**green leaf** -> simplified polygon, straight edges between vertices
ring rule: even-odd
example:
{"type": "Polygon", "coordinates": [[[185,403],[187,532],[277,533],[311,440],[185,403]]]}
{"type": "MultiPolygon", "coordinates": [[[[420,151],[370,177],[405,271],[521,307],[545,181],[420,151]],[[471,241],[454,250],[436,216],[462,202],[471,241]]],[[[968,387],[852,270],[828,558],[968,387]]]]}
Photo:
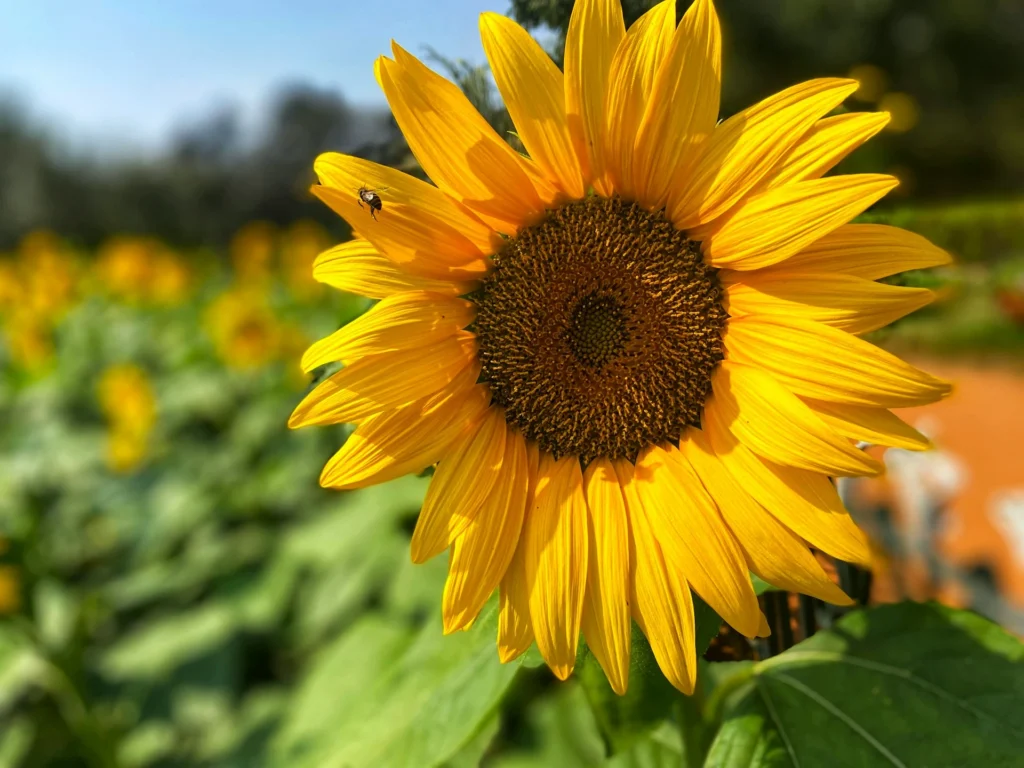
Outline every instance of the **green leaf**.
{"type": "Polygon", "coordinates": [[[492,715],[520,665],[499,663],[496,650],[497,602],[490,601],[470,630],[443,637],[439,616],[428,622],[407,650],[402,648],[401,624],[381,618],[367,618],[347,632],[308,672],[275,750],[275,764],[293,768],[322,765],[329,756],[331,765],[424,768],[441,764],[454,755],[475,736],[492,715]],[[383,642],[391,643],[388,651],[376,652],[383,642]],[[361,636],[374,633],[383,635],[385,640],[361,636]]]}
{"type": "Polygon", "coordinates": [[[29,689],[36,686],[45,686],[49,680],[49,664],[38,652],[27,638],[13,626],[0,626],[0,716],[29,689]]]}
{"type": "MultiPolygon", "coordinates": [[[[673,716],[672,710],[681,695],[665,678],[659,667],[647,640],[634,622],[632,629],[631,652],[628,689],[626,695],[620,696],[614,693],[596,659],[588,649],[583,655],[577,674],[585,690],[603,734],[610,746],[613,754],[619,753],[650,732],[666,719],[673,716]]],[[[697,656],[702,655],[718,631],[722,621],[705,602],[694,594],[697,656]]]]}
{"type": "Polygon", "coordinates": [[[835,765],[839,755],[844,765],[939,766],[1018,765],[1024,750],[1024,645],[996,625],[972,613],[932,604],[901,603],[855,612],[843,618],[832,630],[820,633],[780,655],[755,665],[752,680],[735,692],[706,764],[710,768],[835,765]]]}
{"type": "Polygon", "coordinates": [[[584,768],[603,764],[605,756],[605,746],[582,688],[573,679],[565,683],[555,683],[548,693],[531,702],[522,714],[525,724],[518,727],[515,736],[525,745],[507,752],[494,762],[495,768],[525,768],[529,766],[558,766],[562,768],[584,768]]]}

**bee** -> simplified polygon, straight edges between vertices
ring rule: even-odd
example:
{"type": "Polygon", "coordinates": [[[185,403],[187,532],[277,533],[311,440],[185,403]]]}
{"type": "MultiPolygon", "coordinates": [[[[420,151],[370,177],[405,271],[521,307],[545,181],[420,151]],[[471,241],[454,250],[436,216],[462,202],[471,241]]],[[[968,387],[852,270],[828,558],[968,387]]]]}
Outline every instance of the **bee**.
{"type": "Polygon", "coordinates": [[[361,208],[365,202],[369,207],[371,216],[376,222],[376,212],[382,211],[383,206],[382,201],[378,193],[386,191],[389,187],[384,187],[376,189],[370,189],[364,186],[357,189],[358,203],[361,208]]]}

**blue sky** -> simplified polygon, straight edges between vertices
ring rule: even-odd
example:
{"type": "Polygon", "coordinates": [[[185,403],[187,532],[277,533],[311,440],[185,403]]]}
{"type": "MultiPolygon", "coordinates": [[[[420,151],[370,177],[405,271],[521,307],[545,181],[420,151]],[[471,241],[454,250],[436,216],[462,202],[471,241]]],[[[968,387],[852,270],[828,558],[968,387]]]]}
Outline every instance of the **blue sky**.
{"type": "Polygon", "coordinates": [[[275,86],[295,79],[338,90],[353,104],[385,103],[372,74],[375,56],[388,52],[391,37],[418,55],[428,44],[448,56],[483,62],[477,23],[480,11],[508,12],[509,0],[149,0],[7,0],[0,23],[0,89],[14,92],[36,116],[74,144],[114,143],[148,148],[157,147],[175,126],[225,103],[237,104],[249,118],[256,116],[275,86]]]}

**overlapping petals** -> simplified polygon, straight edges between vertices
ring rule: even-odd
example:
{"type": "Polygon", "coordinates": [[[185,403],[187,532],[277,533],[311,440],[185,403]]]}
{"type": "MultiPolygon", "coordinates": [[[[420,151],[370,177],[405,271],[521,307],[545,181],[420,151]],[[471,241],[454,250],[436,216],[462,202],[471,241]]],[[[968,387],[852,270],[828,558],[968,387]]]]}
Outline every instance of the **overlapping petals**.
{"type": "Polygon", "coordinates": [[[290,426],[353,422],[356,430],[324,469],[320,482],[329,487],[358,488],[437,465],[411,543],[415,563],[451,550],[442,607],[445,632],[466,629],[495,590],[499,593],[498,654],[503,663],[518,658],[533,642],[559,679],[572,673],[581,632],[617,694],[629,687],[631,622],[640,625],[666,678],[681,691],[692,692],[698,667],[692,589],[740,633],[752,637],[768,632],[748,572],[774,585],[836,603],[851,602],[820,568],[812,549],[855,563],[870,563],[870,546],[838,498],[830,477],[878,474],[881,465],[857,446],[861,442],[922,451],[929,440],[888,410],[932,402],[947,395],[951,386],[859,338],[929,303],[932,292],[876,282],[897,272],[946,265],[950,255],[916,235],[890,226],[848,223],[890,191],[897,180],[881,175],[826,176],[841,160],[885,126],[886,114],[834,113],[857,84],[825,78],[795,85],[719,123],[722,66],[720,25],[712,0],[696,0],[677,26],[674,0],[662,1],[626,30],[618,0],[577,0],[567,32],[564,75],[522,27],[494,13],[481,17],[482,45],[527,155],[512,150],[456,87],[397,45],[376,63],[376,76],[415,157],[432,184],[362,159],[331,153],[317,159],[314,193],[348,221],[358,238],[322,253],[313,267],[317,281],[379,301],[361,317],[310,347],[302,361],[304,371],[340,361],[344,366],[309,393],[295,409],[290,426]],[[700,246],[706,262],[717,269],[729,320],[701,422],[670,443],[649,446],[632,458],[596,458],[584,467],[576,456],[552,456],[507,421],[480,377],[473,297],[503,242],[551,210],[589,195],[622,196],[663,215],[700,246]],[[384,204],[374,219],[356,192],[374,189],[384,204]]]}

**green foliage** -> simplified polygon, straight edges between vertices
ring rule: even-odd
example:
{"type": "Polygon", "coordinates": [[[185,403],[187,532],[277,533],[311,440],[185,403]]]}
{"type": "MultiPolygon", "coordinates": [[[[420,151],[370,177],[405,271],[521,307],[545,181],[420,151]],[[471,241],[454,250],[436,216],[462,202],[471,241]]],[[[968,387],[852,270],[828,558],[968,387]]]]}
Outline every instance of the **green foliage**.
{"type": "Polygon", "coordinates": [[[938,606],[905,603],[850,614],[830,631],[822,632],[778,656],[748,668],[747,682],[734,692],[707,760],[708,768],[833,764],[840,754],[845,765],[1015,765],[1024,749],[1024,648],[1017,640],[979,616],[938,606]]]}

